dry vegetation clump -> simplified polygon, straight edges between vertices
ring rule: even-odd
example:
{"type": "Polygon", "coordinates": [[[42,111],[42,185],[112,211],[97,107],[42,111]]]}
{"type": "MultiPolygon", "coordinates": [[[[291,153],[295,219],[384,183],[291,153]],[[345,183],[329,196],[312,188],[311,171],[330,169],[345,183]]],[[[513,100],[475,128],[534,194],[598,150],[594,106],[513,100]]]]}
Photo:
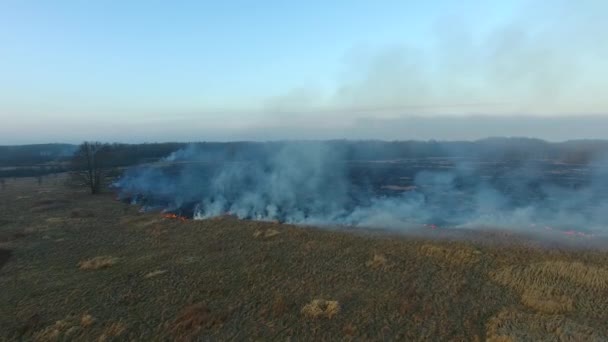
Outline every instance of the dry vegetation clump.
{"type": "Polygon", "coordinates": [[[270,238],[280,234],[281,233],[277,230],[273,229],[266,229],[265,231],[263,230],[256,230],[253,235],[255,239],[256,238],[262,238],[260,237],[266,238],[270,238]]]}
{"type": "Polygon", "coordinates": [[[149,279],[147,278],[152,278],[166,273],[168,271],[166,270],[157,270],[150,272],[144,275],[144,278],[149,279]]]}
{"type": "Polygon", "coordinates": [[[80,322],[81,327],[86,328],[92,325],[95,321],[94,317],[92,315],[88,314],[85,314],[81,317],[80,322]]]}
{"type": "Polygon", "coordinates": [[[555,276],[567,279],[577,284],[596,290],[604,290],[608,288],[608,269],[586,265],[580,262],[551,261],[533,265],[531,272],[555,276]]]}
{"type": "Polygon", "coordinates": [[[373,269],[384,269],[388,267],[387,263],[388,261],[386,257],[382,254],[374,253],[372,259],[366,262],[366,266],[373,269]]]}
{"type": "Polygon", "coordinates": [[[82,334],[84,330],[88,328],[94,324],[95,320],[90,314],[84,314],[79,318],[76,316],[69,316],[62,320],[57,321],[51,325],[34,333],[33,338],[34,341],[61,341],[74,339],[82,334]]]}
{"type": "Polygon", "coordinates": [[[505,309],[498,314],[490,319],[486,325],[487,341],[606,341],[607,336],[602,336],[593,328],[578,323],[561,315],[532,314],[518,311],[513,309],[505,309]]]}
{"type": "Polygon", "coordinates": [[[481,253],[473,248],[465,246],[452,247],[448,247],[428,244],[424,244],[418,248],[419,253],[425,256],[437,259],[450,264],[467,264],[477,262],[481,253]]]}
{"type": "Polygon", "coordinates": [[[180,312],[175,320],[171,324],[169,328],[170,331],[174,336],[176,340],[192,340],[197,336],[205,329],[209,329],[223,325],[222,324],[222,320],[213,316],[207,306],[203,303],[196,303],[186,307],[180,312]]]}
{"type": "Polygon", "coordinates": [[[562,313],[570,311],[574,309],[574,301],[569,296],[554,294],[550,294],[534,289],[528,289],[523,292],[521,299],[522,304],[528,307],[538,311],[550,314],[562,313]]]}
{"type": "Polygon", "coordinates": [[[78,267],[82,270],[96,270],[113,266],[118,261],[118,257],[104,256],[100,256],[81,261],[78,263],[78,267]]]}
{"type": "Polygon", "coordinates": [[[336,315],[340,312],[340,304],[336,301],[320,299],[315,299],[307,304],[302,308],[301,312],[305,317],[314,319],[321,318],[326,318],[330,319],[336,315]]]}
{"type": "Polygon", "coordinates": [[[522,290],[530,285],[552,285],[560,283],[566,280],[594,291],[604,290],[608,288],[608,269],[586,265],[580,262],[550,261],[523,266],[509,266],[497,272],[492,274],[492,278],[504,285],[510,286],[514,288],[522,290]]]}
{"type": "Polygon", "coordinates": [[[67,339],[73,336],[76,330],[80,328],[67,320],[58,320],[53,324],[35,333],[33,337],[33,341],[58,341],[61,339],[67,339]]]}
{"type": "Polygon", "coordinates": [[[584,298],[591,301],[595,298],[603,298],[605,290],[608,286],[608,270],[599,267],[587,265],[580,262],[548,261],[525,265],[510,265],[490,274],[492,279],[502,285],[510,287],[520,293],[522,304],[541,312],[550,313],[559,313],[571,311],[575,306],[575,301],[584,298]]]}

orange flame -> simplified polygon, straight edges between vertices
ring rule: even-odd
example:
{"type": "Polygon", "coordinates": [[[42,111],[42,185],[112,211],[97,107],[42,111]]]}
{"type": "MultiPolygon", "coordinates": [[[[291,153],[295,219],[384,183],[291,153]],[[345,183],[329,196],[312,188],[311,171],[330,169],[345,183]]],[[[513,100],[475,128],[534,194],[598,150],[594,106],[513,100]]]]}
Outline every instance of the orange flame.
{"type": "Polygon", "coordinates": [[[181,221],[184,222],[188,219],[187,218],[183,216],[177,215],[173,213],[165,213],[167,214],[163,214],[162,216],[167,219],[176,219],[181,221]]]}

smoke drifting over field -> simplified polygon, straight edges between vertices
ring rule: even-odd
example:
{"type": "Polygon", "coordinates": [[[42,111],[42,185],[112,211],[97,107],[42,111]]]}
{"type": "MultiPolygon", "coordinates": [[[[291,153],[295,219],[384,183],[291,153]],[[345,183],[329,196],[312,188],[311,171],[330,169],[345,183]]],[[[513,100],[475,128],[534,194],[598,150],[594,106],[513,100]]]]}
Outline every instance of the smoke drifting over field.
{"type": "Polygon", "coordinates": [[[212,152],[193,145],[169,155],[164,163],[129,170],[116,184],[124,198],[129,198],[148,209],[161,209],[201,219],[230,214],[243,219],[268,220],[311,225],[334,225],[401,230],[428,225],[447,227],[494,227],[523,230],[560,230],[569,234],[598,234],[605,232],[608,219],[608,170],[606,160],[594,160],[585,164],[568,164],[552,161],[496,159],[490,161],[479,158],[421,158],[405,160],[353,160],[353,154],[329,142],[289,142],[291,143],[255,144],[256,153],[252,156],[235,146],[212,152]]]}

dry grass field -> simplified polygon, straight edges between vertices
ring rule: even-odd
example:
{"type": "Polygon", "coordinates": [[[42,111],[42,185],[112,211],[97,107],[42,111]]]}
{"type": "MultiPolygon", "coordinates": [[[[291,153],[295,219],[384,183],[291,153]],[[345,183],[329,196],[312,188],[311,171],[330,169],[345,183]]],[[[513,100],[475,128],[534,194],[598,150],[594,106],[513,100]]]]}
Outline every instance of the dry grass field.
{"type": "Polygon", "coordinates": [[[550,245],[497,231],[458,232],[403,235],[299,227],[274,223],[239,221],[229,217],[202,221],[171,219],[156,213],[139,213],[138,208],[116,201],[111,194],[94,196],[66,187],[62,178],[48,177],[39,185],[35,179],[9,180],[0,195],[0,340],[60,341],[65,340],[99,341],[126,340],[322,340],[493,341],[607,341],[608,333],[608,252],[596,248],[550,245]]]}

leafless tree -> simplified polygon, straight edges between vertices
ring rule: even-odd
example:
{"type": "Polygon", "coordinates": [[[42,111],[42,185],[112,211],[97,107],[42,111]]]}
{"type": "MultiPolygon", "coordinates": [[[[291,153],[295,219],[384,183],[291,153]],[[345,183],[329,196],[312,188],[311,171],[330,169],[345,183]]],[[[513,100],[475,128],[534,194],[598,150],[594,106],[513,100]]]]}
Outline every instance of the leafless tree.
{"type": "Polygon", "coordinates": [[[108,155],[108,145],[98,142],[87,142],[85,141],[79,146],[72,159],[71,172],[72,177],[79,185],[88,187],[93,195],[101,192],[104,181],[107,166],[106,164],[108,155]]]}

